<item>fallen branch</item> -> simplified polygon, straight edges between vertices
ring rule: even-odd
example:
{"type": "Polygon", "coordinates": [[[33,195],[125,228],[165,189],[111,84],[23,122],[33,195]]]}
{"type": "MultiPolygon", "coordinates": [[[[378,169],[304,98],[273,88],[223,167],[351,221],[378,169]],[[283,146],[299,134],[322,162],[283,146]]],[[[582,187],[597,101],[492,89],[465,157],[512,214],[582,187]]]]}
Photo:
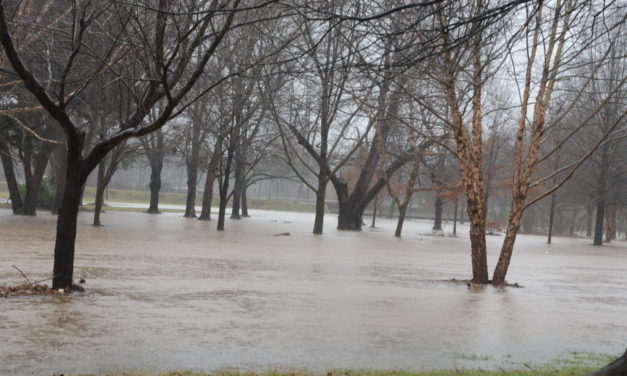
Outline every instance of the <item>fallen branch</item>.
{"type": "Polygon", "coordinates": [[[16,266],[14,265],[11,266],[16,269],[28,283],[30,285],[34,284],[30,281],[30,280],[25,274],[25,273],[16,266]]]}

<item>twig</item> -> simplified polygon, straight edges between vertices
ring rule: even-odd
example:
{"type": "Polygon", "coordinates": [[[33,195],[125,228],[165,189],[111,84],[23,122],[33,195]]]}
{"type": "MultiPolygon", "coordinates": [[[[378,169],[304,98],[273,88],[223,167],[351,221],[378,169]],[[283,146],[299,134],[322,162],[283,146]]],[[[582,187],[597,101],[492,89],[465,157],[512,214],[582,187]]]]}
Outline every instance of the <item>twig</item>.
{"type": "Polygon", "coordinates": [[[57,276],[54,276],[52,277],[40,280],[35,281],[30,284],[34,285],[42,282],[45,282],[53,279],[57,276]]]}
{"type": "Polygon", "coordinates": [[[20,270],[17,266],[13,265],[11,266],[16,269],[22,276],[24,278],[25,278],[29,285],[32,285],[31,281],[29,279],[22,270],[20,270]]]}

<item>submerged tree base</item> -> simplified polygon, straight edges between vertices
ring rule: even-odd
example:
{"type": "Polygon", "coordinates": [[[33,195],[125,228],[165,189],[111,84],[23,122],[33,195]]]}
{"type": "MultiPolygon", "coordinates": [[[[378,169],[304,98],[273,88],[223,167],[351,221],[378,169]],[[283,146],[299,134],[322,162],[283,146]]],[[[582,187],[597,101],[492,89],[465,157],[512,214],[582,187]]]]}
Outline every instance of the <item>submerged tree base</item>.
{"type": "Polygon", "coordinates": [[[524,286],[517,283],[510,283],[506,282],[495,284],[490,279],[487,284],[473,282],[472,280],[460,280],[454,278],[447,280],[434,280],[434,282],[441,282],[466,285],[469,288],[476,286],[492,285],[496,287],[505,287],[520,288],[524,288],[524,286]]]}
{"type": "Polygon", "coordinates": [[[74,284],[70,288],[64,289],[55,289],[43,284],[35,284],[23,283],[25,284],[14,286],[0,286],[0,297],[8,298],[9,297],[31,296],[54,295],[69,294],[73,292],[82,292],[85,290],[82,286],[74,284]]]}
{"type": "Polygon", "coordinates": [[[604,367],[596,371],[589,374],[589,376],[623,376],[627,375],[627,349],[626,352],[620,357],[615,360],[604,367]]]}

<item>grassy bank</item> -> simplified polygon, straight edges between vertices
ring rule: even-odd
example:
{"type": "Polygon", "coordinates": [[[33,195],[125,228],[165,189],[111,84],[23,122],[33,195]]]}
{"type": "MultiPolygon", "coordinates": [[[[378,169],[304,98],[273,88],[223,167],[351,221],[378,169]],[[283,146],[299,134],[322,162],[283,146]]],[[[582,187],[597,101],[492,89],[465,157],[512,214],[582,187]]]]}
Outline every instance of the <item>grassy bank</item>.
{"type": "Polygon", "coordinates": [[[365,370],[357,371],[338,371],[323,373],[310,373],[297,371],[293,372],[275,372],[253,373],[217,372],[206,373],[190,371],[186,371],[163,373],[147,373],[135,372],[107,373],[99,375],[110,376],[205,376],[209,375],[214,376],[582,376],[598,368],[590,367],[570,367],[561,369],[521,370],[500,370],[496,371],[478,370],[436,370],[416,372],[398,371],[369,371],[365,370]]]}
{"type": "MultiPolygon", "coordinates": [[[[284,200],[263,199],[249,198],[248,203],[249,208],[254,209],[273,210],[307,212],[315,212],[315,204],[312,202],[300,202],[284,200]]],[[[115,202],[122,202],[148,205],[150,198],[150,191],[133,190],[109,189],[107,193],[106,201],[115,202]]],[[[185,205],[186,201],[186,193],[164,192],[160,192],[160,204],[171,205],[185,205]]],[[[83,200],[86,204],[95,202],[95,187],[86,187],[83,200]]],[[[0,199],[5,199],[9,197],[8,189],[5,182],[0,182],[0,199]]],[[[212,203],[213,208],[217,208],[219,203],[218,198],[214,195],[212,203]]],[[[202,205],[202,195],[197,195],[196,206],[202,205]]],[[[114,208],[111,207],[107,210],[127,210],[129,209],[114,208]]],[[[161,210],[164,211],[170,211],[179,212],[182,210],[161,210]]],[[[129,211],[140,211],[137,209],[133,209],[129,211]]]]}
{"type": "MultiPolygon", "coordinates": [[[[442,369],[422,371],[384,370],[332,370],[325,372],[314,372],[284,369],[280,371],[248,372],[238,372],[227,370],[222,370],[210,372],[188,371],[179,371],[160,373],[149,373],[133,371],[117,372],[89,375],[75,375],[79,376],[205,376],[209,375],[214,376],[583,376],[600,368],[616,359],[618,357],[605,354],[585,352],[571,352],[546,364],[527,364],[509,367],[518,367],[518,369],[503,369],[493,370],[471,369],[442,369]]],[[[466,359],[472,358],[462,357],[466,359]]]]}

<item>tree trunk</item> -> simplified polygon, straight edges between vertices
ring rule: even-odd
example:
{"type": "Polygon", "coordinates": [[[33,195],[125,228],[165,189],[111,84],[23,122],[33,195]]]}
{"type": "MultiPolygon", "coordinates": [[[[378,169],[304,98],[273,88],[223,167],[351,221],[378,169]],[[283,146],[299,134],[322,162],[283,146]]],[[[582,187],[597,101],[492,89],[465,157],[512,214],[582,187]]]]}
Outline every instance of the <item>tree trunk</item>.
{"type": "Polygon", "coordinates": [[[523,192],[520,192],[518,196],[515,196],[512,200],[512,205],[505,237],[501,250],[499,259],[493,275],[492,284],[499,285],[505,283],[505,279],[511,259],[514,245],[524,211],[524,203],[525,197],[523,192]]]}
{"type": "Polygon", "coordinates": [[[242,217],[249,217],[247,201],[247,187],[248,189],[247,183],[245,177],[242,184],[241,195],[241,205],[242,217]]]}
{"type": "Polygon", "coordinates": [[[452,235],[456,236],[458,210],[458,204],[459,198],[457,195],[455,198],[454,209],[453,228],[452,235]]]}
{"type": "Polygon", "coordinates": [[[586,223],[586,237],[591,237],[592,235],[592,221],[594,208],[593,205],[587,205],[586,208],[586,218],[587,216],[586,223]]]}
{"type": "Polygon", "coordinates": [[[192,127],[192,132],[191,151],[190,156],[187,161],[187,188],[186,207],[184,217],[191,218],[196,218],[195,208],[198,173],[198,165],[200,148],[201,144],[200,135],[201,128],[198,121],[194,121],[192,127]]]}
{"type": "Polygon", "coordinates": [[[605,214],[607,187],[607,179],[609,171],[609,144],[605,143],[601,150],[601,160],[599,173],[599,177],[597,181],[597,188],[596,197],[597,201],[596,208],[596,216],[593,245],[598,246],[602,246],[603,242],[604,218],[605,214]]]}
{"type": "Polygon", "coordinates": [[[442,231],[442,220],[443,202],[442,198],[441,198],[439,193],[440,192],[436,193],[435,208],[435,214],[434,225],[432,230],[435,231],[442,231]]]}
{"type": "Polygon", "coordinates": [[[98,165],[98,171],[96,191],[95,204],[93,226],[101,226],[101,222],[100,218],[103,205],[104,201],[105,179],[106,169],[106,163],[104,158],[98,165]]]}
{"type": "Polygon", "coordinates": [[[328,183],[325,176],[318,176],[318,188],[316,192],[316,204],[314,226],[313,230],[313,234],[322,234],[323,232],[324,217],[325,211],[325,200],[327,183],[328,183]]]}
{"type": "Polygon", "coordinates": [[[234,173],[235,181],[234,180],[233,199],[232,210],[231,214],[230,219],[241,219],[240,213],[241,195],[242,181],[241,177],[242,173],[241,158],[238,157],[238,159],[234,173]]]}
{"type": "Polygon", "coordinates": [[[338,225],[337,229],[341,230],[360,231],[362,230],[364,208],[360,206],[363,202],[363,200],[357,200],[354,191],[353,194],[349,194],[348,190],[348,186],[346,182],[340,179],[332,180],[338,199],[338,225]]]}
{"type": "Polygon", "coordinates": [[[33,153],[34,161],[34,165],[30,166],[32,160],[31,156],[23,160],[24,170],[25,172],[26,194],[23,202],[24,206],[24,215],[35,216],[39,201],[39,193],[43,179],[52,149],[50,146],[41,146],[41,148],[37,153],[33,153]]]}
{"type": "Polygon", "coordinates": [[[159,197],[161,186],[161,175],[163,167],[163,155],[160,153],[155,153],[155,155],[150,157],[151,174],[149,188],[150,186],[150,205],[146,213],[153,214],[160,214],[159,207],[159,197]]]}
{"type": "Polygon", "coordinates": [[[51,209],[52,214],[58,214],[64,192],[66,173],[66,161],[67,157],[65,144],[60,144],[56,149],[54,164],[56,165],[54,178],[55,194],[53,206],[51,209]]]}
{"type": "Polygon", "coordinates": [[[596,208],[596,216],[594,234],[593,245],[598,246],[602,246],[603,242],[604,219],[605,209],[605,201],[606,200],[602,199],[597,201],[596,208]]]}
{"type": "Polygon", "coordinates": [[[219,191],[219,208],[217,228],[218,231],[224,231],[225,225],[225,216],[226,208],[228,201],[228,179],[225,179],[219,191]]]}
{"type": "Polygon", "coordinates": [[[471,195],[472,192],[467,191],[467,212],[470,225],[471,256],[472,271],[473,275],[472,282],[480,284],[485,284],[489,283],[487,264],[487,258],[485,232],[485,214],[480,208],[478,204],[484,198],[478,195],[476,200],[472,199],[477,195],[471,195]]]}
{"type": "Polygon", "coordinates": [[[552,240],[553,226],[554,222],[555,206],[555,193],[552,193],[550,197],[550,205],[549,218],[548,231],[548,235],[547,244],[551,244],[552,240]]]}
{"type": "Polygon", "coordinates": [[[77,220],[80,203],[82,188],[86,177],[80,176],[80,162],[77,163],[78,155],[72,160],[68,156],[68,164],[65,189],[57,220],[57,227],[54,254],[54,263],[52,288],[57,289],[63,289],[71,287],[72,283],[74,262],[75,244],[77,225],[77,220]]]}
{"type": "Polygon", "coordinates": [[[395,232],[395,237],[401,237],[402,230],[405,218],[408,205],[410,201],[411,200],[405,200],[401,205],[399,208],[399,215],[395,232]]]}
{"type": "Polygon", "coordinates": [[[216,176],[214,171],[208,169],[203,194],[203,199],[201,213],[198,219],[201,220],[210,220],[210,216],[213,196],[213,187],[216,176]]]}
{"type": "Polygon", "coordinates": [[[230,173],[233,159],[233,146],[231,145],[228,150],[227,155],[227,159],[225,169],[222,178],[222,183],[220,187],[220,193],[219,210],[217,228],[218,231],[224,231],[225,223],[225,218],[226,208],[228,201],[228,193],[230,173]]]}
{"type": "Polygon", "coordinates": [[[373,208],[373,213],[371,225],[371,228],[375,228],[375,225],[377,213],[378,204],[379,200],[378,198],[379,197],[375,198],[373,208]]]}
{"type": "Polygon", "coordinates": [[[588,374],[588,376],[623,376],[627,375],[627,350],[622,356],[610,363],[604,367],[592,373],[588,374]]]}
{"type": "Polygon", "coordinates": [[[198,167],[197,160],[197,155],[195,161],[193,155],[191,160],[187,163],[187,189],[186,206],[185,210],[184,217],[191,218],[196,218],[195,207],[196,195],[198,167]]]}
{"type": "Polygon", "coordinates": [[[0,152],[0,157],[3,167],[5,177],[8,187],[12,208],[13,214],[18,215],[24,214],[24,207],[23,202],[19,193],[19,188],[17,180],[13,166],[13,160],[11,156],[4,147],[0,152]]]}
{"type": "Polygon", "coordinates": [[[203,194],[203,200],[202,205],[201,214],[198,219],[201,220],[210,220],[211,214],[211,210],[213,195],[213,188],[216,177],[216,173],[221,156],[221,151],[220,147],[221,139],[218,139],[210,160],[208,166],[204,189],[203,194]]]}
{"type": "Polygon", "coordinates": [[[390,203],[390,204],[388,212],[387,218],[393,218],[395,206],[394,200],[392,199],[390,203]]]}
{"type": "Polygon", "coordinates": [[[616,238],[616,205],[609,205],[606,209],[605,232],[605,242],[609,243],[616,238]]]}

